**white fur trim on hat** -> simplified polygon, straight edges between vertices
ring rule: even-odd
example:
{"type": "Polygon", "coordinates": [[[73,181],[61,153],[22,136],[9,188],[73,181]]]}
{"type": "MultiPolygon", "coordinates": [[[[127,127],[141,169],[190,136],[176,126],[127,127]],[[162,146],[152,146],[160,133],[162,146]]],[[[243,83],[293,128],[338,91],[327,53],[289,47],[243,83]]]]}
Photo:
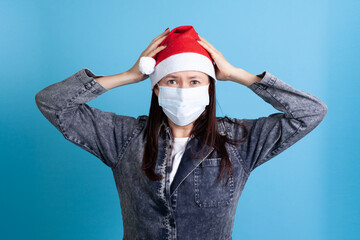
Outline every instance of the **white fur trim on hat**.
{"type": "Polygon", "coordinates": [[[205,73],[214,78],[216,84],[216,79],[214,66],[211,60],[204,55],[192,52],[184,52],[182,53],[176,54],[169,57],[160,62],[155,68],[154,72],[150,74],[151,84],[151,90],[162,78],[171,73],[182,71],[199,71],[205,73]]]}

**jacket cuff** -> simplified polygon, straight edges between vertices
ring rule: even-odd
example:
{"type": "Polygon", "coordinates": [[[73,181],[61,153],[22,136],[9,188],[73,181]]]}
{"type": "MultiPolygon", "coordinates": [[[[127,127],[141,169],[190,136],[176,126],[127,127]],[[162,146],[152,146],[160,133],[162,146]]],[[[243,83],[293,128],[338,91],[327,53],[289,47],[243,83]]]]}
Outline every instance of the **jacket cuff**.
{"type": "Polygon", "coordinates": [[[264,71],[260,74],[255,75],[262,78],[263,79],[259,82],[255,82],[249,86],[250,89],[256,93],[260,93],[261,91],[265,89],[269,86],[273,86],[276,81],[276,77],[269,72],[268,71],[264,71]]]}
{"type": "Polygon", "coordinates": [[[92,88],[96,91],[91,91],[95,94],[99,94],[97,95],[103,94],[103,93],[108,91],[107,89],[103,87],[100,83],[95,80],[95,77],[103,77],[103,75],[95,75],[90,69],[86,68],[85,68],[75,73],[75,75],[76,79],[83,83],[83,84],[87,90],[90,90],[92,88]]]}

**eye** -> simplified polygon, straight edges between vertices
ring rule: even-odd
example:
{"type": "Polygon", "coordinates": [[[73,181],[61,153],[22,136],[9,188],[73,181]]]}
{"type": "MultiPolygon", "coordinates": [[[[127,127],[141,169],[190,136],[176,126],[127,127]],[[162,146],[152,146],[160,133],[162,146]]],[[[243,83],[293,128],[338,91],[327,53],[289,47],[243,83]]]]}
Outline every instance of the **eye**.
{"type": "Polygon", "coordinates": [[[176,80],[171,79],[166,82],[169,84],[176,84],[176,80]]]}
{"type": "Polygon", "coordinates": [[[193,80],[192,82],[191,80],[192,85],[195,85],[200,83],[201,82],[197,80],[193,80]]]}

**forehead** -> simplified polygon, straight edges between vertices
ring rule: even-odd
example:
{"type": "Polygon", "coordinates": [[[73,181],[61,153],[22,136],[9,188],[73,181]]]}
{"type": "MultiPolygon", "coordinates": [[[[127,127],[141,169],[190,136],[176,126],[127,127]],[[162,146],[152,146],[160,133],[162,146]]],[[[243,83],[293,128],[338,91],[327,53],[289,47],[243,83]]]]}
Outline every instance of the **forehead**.
{"type": "Polygon", "coordinates": [[[167,75],[163,78],[170,78],[168,77],[179,78],[189,78],[194,77],[207,78],[208,75],[202,72],[198,71],[178,71],[180,72],[175,72],[167,75]]]}

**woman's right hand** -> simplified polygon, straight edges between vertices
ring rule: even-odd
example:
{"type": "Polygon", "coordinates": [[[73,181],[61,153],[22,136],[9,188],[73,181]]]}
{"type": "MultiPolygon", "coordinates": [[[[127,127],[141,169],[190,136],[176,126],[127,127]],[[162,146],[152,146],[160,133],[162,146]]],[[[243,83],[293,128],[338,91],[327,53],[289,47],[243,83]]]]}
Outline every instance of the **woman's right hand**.
{"type": "Polygon", "coordinates": [[[139,67],[140,58],[144,56],[151,57],[155,56],[156,54],[165,48],[166,48],[166,45],[162,46],[158,46],[166,37],[170,31],[169,32],[169,28],[168,27],[165,31],[154,39],[152,41],[149,45],[141,54],[134,66],[127,71],[132,77],[136,82],[140,82],[148,78],[150,76],[140,72],[139,67]]]}

